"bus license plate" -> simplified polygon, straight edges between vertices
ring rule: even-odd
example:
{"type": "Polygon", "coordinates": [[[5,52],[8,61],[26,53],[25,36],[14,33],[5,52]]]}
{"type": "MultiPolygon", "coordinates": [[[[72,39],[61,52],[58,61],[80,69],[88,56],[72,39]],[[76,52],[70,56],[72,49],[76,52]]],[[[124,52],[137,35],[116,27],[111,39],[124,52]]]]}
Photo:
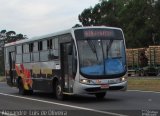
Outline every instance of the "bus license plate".
{"type": "Polygon", "coordinates": [[[101,89],[105,89],[109,88],[109,85],[105,84],[103,85],[101,85],[101,89]]]}

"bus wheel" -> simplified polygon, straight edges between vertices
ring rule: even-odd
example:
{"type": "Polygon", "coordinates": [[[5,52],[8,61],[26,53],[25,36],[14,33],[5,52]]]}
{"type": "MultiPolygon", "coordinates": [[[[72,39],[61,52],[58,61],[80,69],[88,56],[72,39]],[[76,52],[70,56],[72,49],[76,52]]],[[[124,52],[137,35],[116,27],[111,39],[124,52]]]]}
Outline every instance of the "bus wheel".
{"type": "Polygon", "coordinates": [[[56,86],[55,90],[56,98],[59,100],[64,100],[64,97],[61,85],[58,80],[56,83],[56,86]]]}
{"type": "Polygon", "coordinates": [[[29,95],[33,95],[33,90],[27,90],[29,95]]]}
{"type": "Polygon", "coordinates": [[[25,90],[23,84],[22,79],[20,79],[18,84],[19,94],[21,95],[25,95],[27,91],[25,90]]]}
{"type": "Polygon", "coordinates": [[[100,92],[102,93],[97,93],[95,94],[97,99],[103,99],[105,97],[106,93],[107,92],[100,92]]]}

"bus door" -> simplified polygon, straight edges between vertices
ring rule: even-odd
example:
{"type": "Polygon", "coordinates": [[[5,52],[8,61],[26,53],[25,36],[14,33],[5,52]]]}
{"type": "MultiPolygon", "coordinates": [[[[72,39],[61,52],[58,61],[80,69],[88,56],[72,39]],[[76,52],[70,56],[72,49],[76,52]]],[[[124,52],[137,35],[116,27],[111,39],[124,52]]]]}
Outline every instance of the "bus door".
{"type": "Polygon", "coordinates": [[[69,41],[69,43],[63,43],[60,45],[61,57],[61,67],[62,73],[63,87],[63,91],[66,92],[73,92],[73,78],[74,78],[73,76],[72,57],[73,59],[72,55],[73,51],[72,50],[72,45],[69,41]]]}
{"type": "Polygon", "coordinates": [[[8,84],[12,86],[16,84],[16,80],[15,75],[16,77],[15,72],[15,52],[9,52],[9,73],[10,77],[7,82],[8,84]]]}

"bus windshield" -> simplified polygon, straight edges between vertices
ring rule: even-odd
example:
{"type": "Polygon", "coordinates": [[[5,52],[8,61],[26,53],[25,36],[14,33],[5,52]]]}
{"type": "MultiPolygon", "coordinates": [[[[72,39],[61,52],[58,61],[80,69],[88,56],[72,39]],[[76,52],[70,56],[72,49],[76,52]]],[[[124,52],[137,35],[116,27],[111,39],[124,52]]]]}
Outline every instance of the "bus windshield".
{"type": "MultiPolygon", "coordinates": [[[[94,76],[114,75],[120,74],[125,72],[125,53],[124,40],[122,39],[118,39],[114,37],[108,37],[107,38],[108,34],[105,38],[102,33],[103,38],[102,36],[98,37],[96,34],[96,37],[91,37],[88,35],[86,35],[90,37],[85,38],[77,38],[77,42],[79,54],[80,64],[80,72],[85,75],[94,76]]],[[[80,36],[77,36],[77,37],[81,37],[80,36]]],[[[82,37],[84,37],[85,36],[81,36],[82,37]]],[[[93,33],[95,33],[94,31],[93,33]]],[[[105,33],[104,31],[103,33],[105,33]]]]}

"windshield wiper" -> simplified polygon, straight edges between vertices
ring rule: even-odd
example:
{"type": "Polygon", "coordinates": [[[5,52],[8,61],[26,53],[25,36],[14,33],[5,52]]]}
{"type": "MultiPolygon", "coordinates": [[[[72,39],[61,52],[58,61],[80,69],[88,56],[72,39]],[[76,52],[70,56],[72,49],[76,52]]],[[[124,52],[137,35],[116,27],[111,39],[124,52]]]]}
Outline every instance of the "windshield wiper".
{"type": "Polygon", "coordinates": [[[95,45],[95,42],[94,44],[92,40],[87,40],[88,44],[90,47],[92,51],[92,52],[96,54],[96,58],[98,62],[98,57],[95,45]]]}
{"type": "Polygon", "coordinates": [[[107,53],[106,54],[108,59],[108,52],[110,49],[113,42],[113,40],[110,40],[108,45],[106,45],[106,51],[107,53]]]}

